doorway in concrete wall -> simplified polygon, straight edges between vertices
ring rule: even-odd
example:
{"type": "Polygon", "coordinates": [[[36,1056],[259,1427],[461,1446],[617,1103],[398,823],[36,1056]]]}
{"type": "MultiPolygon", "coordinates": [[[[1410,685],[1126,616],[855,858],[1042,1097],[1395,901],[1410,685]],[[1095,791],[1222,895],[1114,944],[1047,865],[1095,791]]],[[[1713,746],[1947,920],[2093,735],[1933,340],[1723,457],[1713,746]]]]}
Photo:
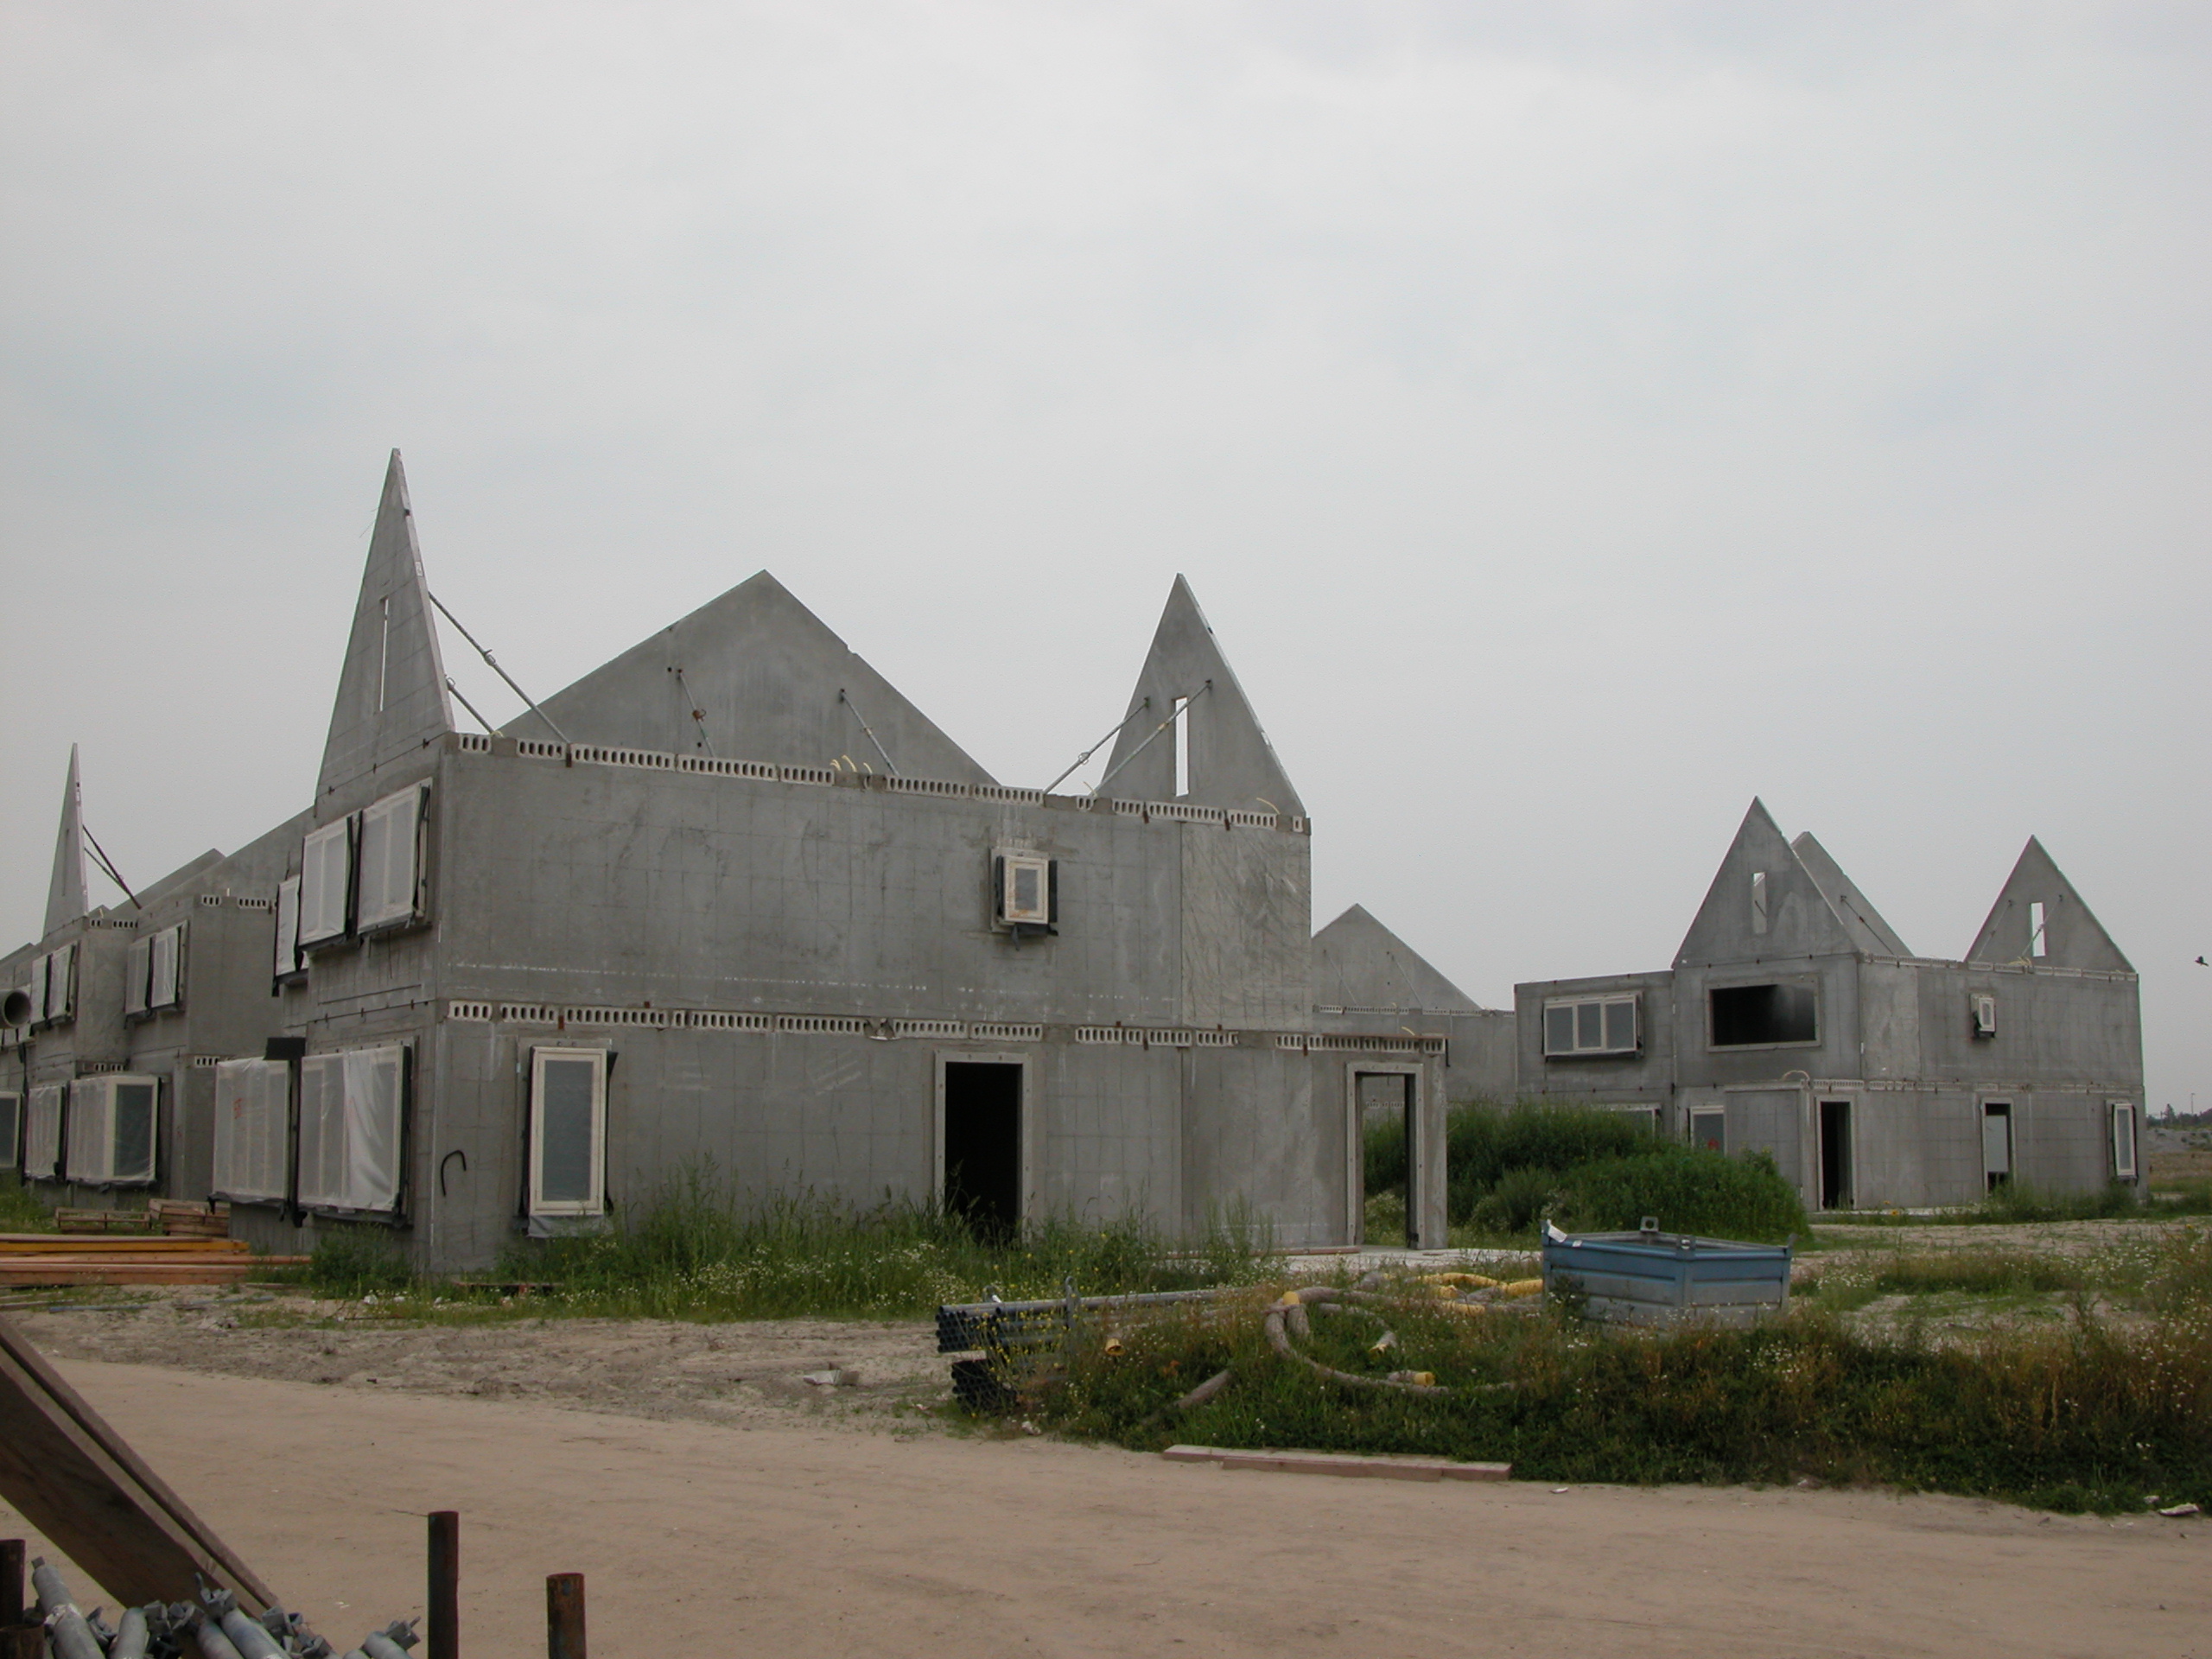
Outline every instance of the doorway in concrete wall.
{"type": "Polygon", "coordinates": [[[1823,1100],[1819,1103],[1820,1160],[1819,1195],[1821,1210],[1840,1210],[1852,1207],[1853,1185],[1851,1125],[1851,1103],[1847,1100],[1823,1100]]]}
{"type": "Polygon", "coordinates": [[[1361,1151],[1357,1161],[1361,1175],[1356,1191],[1356,1213],[1360,1224],[1357,1242],[1417,1247],[1423,1160],[1419,1133],[1417,1077],[1410,1069],[1372,1071],[1355,1069],[1351,1078],[1354,1129],[1361,1151]],[[1367,1198],[1393,1196],[1403,1202],[1402,1237],[1366,1237],[1367,1198]]]}
{"type": "Polygon", "coordinates": [[[1994,1192],[2011,1181],[2013,1165],[2013,1146],[2010,1103],[1988,1100],[1982,1104],[1983,1160],[1986,1192],[1994,1192]]]}
{"type": "Polygon", "coordinates": [[[1000,1242],[1012,1239],[1019,1230],[1021,1205],[1021,1112],[1024,1067],[1018,1063],[947,1061],[943,1066],[942,1198],[946,1212],[963,1218],[978,1237],[1000,1242]]]}

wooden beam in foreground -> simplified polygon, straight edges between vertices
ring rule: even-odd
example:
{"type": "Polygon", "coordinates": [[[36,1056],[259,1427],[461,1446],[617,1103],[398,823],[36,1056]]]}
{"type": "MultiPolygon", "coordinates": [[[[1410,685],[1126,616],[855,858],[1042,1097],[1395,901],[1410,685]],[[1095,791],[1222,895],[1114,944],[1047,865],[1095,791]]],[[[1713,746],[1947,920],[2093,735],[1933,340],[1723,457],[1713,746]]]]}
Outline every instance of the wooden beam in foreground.
{"type": "Polygon", "coordinates": [[[196,1573],[236,1592],[242,1605],[257,1613],[275,1604],[275,1595],[52,1368],[12,1324],[0,1318],[0,1494],[113,1598],[125,1606],[197,1599],[196,1573]]]}

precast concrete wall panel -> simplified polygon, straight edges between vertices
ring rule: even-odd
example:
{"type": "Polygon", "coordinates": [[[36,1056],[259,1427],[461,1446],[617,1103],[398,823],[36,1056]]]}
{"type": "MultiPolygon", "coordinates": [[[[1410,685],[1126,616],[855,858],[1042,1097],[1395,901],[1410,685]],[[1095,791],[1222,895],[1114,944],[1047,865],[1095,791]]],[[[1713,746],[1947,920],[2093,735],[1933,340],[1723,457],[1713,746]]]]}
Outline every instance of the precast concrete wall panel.
{"type": "Polygon", "coordinates": [[[1239,1205],[1272,1224],[1279,1245],[1338,1243],[1344,1222],[1344,1057],[1310,1057],[1283,1049],[1192,1049],[1181,1053],[1185,1096],[1183,1153],[1184,1226],[1188,1232],[1200,1234],[1239,1205]],[[1332,1090],[1316,1082],[1332,1074],[1338,1082],[1332,1090]]]}
{"type": "Polygon", "coordinates": [[[1734,1089],[1725,1093],[1726,1150],[1732,1156],[1756,1150],[1769,1153],[1781,1173],[1803,1194],[1807,1185],[1806,1150],[1804,1133],[1805,1096],[1795,1087],[1764,1090],[1734,1089]]]}

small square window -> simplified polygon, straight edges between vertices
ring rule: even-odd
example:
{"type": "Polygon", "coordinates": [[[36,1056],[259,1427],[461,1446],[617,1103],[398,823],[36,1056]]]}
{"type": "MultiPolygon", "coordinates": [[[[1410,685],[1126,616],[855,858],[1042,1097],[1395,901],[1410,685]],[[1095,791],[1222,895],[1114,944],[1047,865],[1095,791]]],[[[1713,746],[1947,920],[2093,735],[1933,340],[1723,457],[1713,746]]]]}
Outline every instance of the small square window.
{"type": "Polygon", "coordinates": [[[1041,854],[1023,850],[1001,850],[994,859],[995,922],[1020,935],[1023,931],[1053,931],[1058,927],[1056,861],[1041,854]]]}

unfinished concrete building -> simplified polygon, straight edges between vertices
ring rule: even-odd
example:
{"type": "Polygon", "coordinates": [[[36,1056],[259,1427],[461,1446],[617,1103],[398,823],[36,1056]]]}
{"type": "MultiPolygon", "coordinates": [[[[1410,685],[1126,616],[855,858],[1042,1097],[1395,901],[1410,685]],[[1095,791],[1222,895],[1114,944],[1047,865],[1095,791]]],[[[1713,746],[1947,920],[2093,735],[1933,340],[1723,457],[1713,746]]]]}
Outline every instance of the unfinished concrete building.
{"type": "Polygon", "coordinates": [[[1415,1129],[1414,1238],[1442,1243],[1445,1037],[1395,1023],[1316,1028],[1309,931],[1310,823],[1186,584],[1176,581],[1095,795],[1003,786],[765,572],[614,658],[495,734],[457,731],[401,467],[395,453],[378,511],[312,807],[235,855],[203,858],[121,912],[86,909],[81,878],[49,908],[44,937],[0,963],[19,997],[7,1039],[28,1173],[98,1203],[136,1185],[232,1202],[236,1232],[289,1253],[333,1225],[388,1225],[425,1268],[480,1268],[517,1238],[600,1228],[687,1168],[710,1165],[747,1192],[941,1201],[986,1226],[1136,1214],[1179,1234],[1245,1208],[1287,1243],[1349,1242],[1360,1230],[1359,1102],[1389,1090],[1415,1129]],[[76,1135],[119,1087],[151,1121],[122,1160],[76,1155],[76,1135]]]}
{"type": "Polygon", "coordinates": [[[2143,1077],[2138,975],[2038,842],[2030,840],[1963,961],[1916,957],[1809,833],[1788,841],[1755,800],[1669,971],[1520,984],[1516,992],[1522,1090],[1644,1114],[1660,1130],[1731,1153],[1767,1152],[1812,1208],[1936,1206],[1971,1203],[2006,1180],[2065,1192],[2141,1180],[2137,1148],[2143,1077]]]}
{"type": "Polygon", "coordinates": [[[1322,1032],[1351,1033],[1388,1032],[1445,1038],[1444,1090],[1449,1103],[1513,1099],[1517,1085],[1516,1017],[1513,1010],[1483,1007],[1363,906],[1355,904],[1314,935],[1313,969],[1315,1027],[1322,1032]]]}

